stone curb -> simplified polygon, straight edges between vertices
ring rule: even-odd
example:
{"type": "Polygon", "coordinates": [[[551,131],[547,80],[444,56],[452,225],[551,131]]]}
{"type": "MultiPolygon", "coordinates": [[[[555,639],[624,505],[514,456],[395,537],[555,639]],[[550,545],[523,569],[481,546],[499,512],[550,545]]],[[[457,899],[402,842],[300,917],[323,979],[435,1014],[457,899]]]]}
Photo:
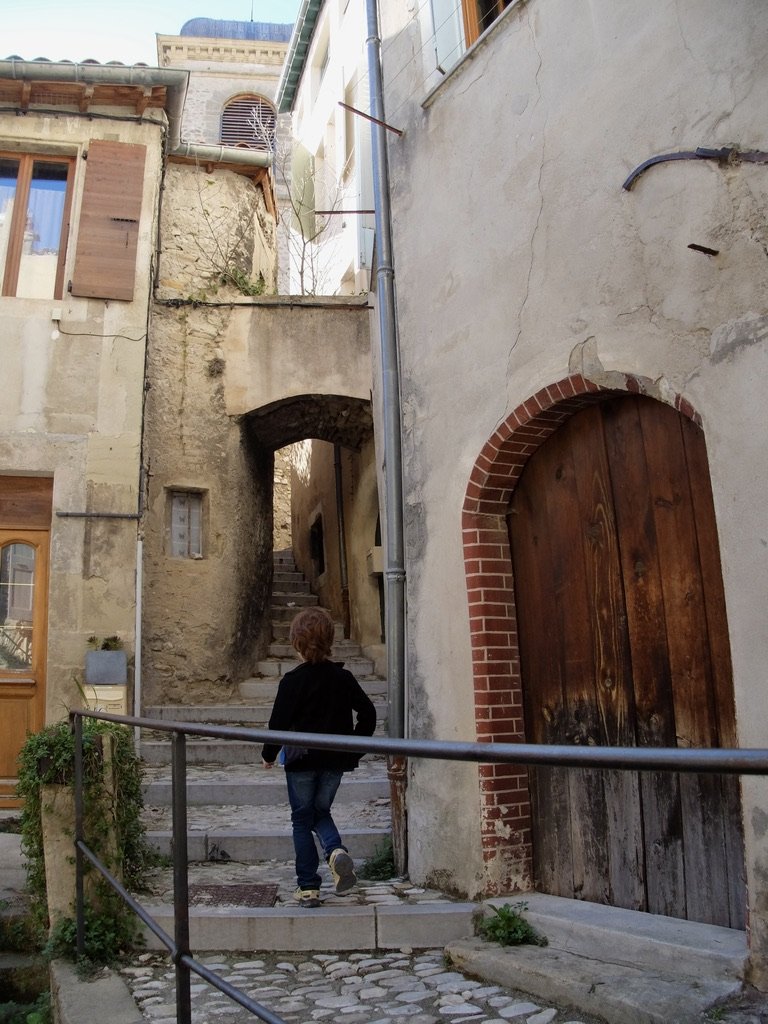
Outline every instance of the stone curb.
{"type": "MultiPolygon", "coordinates": [[[[402,906],[376,905],[346,907],[336,904],[311,910],[295,907],[251,908],[190,908],[190,944],[195,949],[215,949],[221,952],[254,949],[270,952],[286,950],[305,951],[318,950],[340,952],[360,950],[391,950],[406,946],[413,948],[432,948],[473,934],[477,905],[473,903],[431,903],[402,906]]],[[[167,905],[146,906],[147,911],[168,934],[173,934],[173,908],[167,905]]],[[[155,951],[166,948],[153,933],[145,929],[146,949],[155,951]]]]}
{"type": "Polygon", "coordinates": [[[494,946],[477,939],[463,939],[447,945],[446,952],[457,969],[510,988],[516,988],[556,1003],[567,1005],[617,1024],[699,1024],[705,1011],[741,991],[741,983],[736,980],[676,977],[610,963],[557,950],[527,946],[505,947],[494,946]]]}
{"type": "Polygon", "coordinates": [[[83,1024],[100,1018],[112,1024],[146,1024],[123,980],[110,970],[106,970],[91,982],[79,978],[73,965],[63,961],[53,961],[50,968],[52,1007],[54,1024],[83,1024]]]}

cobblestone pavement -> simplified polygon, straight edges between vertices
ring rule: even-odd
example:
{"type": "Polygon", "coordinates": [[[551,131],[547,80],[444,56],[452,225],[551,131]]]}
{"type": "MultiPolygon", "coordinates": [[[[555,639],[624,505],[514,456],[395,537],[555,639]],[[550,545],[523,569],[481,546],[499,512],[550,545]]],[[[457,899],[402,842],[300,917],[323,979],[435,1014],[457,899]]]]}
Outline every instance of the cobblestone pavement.
{"type": "MultiPolygon", "coordinates": [[[[446,965],[442,949],[418,953],[406,949],[388,954],[272,954],[250,958],[238,954],[200,956],[203,964],[290,1024],[317,1021],[351,1024],[443,1024],[450,1021],[469,1021],[478,1024],[604,1024],[600,1019],[534,1000],[525,994],[472,979],[446,965]]],[[[166,959],[156,954],[142,954],[120,971],[145,1019],[153,1024],[176,1024],[174,993],[174,972],[166,959]]],[[[259,1019],[192,975],[192,1024],[245,1024],[259,1019]]]]}

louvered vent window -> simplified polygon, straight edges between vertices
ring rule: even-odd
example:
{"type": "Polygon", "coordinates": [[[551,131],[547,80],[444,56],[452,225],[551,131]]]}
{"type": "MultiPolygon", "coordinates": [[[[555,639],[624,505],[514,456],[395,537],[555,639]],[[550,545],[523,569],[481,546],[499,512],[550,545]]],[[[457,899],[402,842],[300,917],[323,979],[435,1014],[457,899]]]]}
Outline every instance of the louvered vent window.
{"type": "Polygon", "coordinates": [[[221,137],[222,144],[228,146],[245,146],[259,150],[272,151],[275,147],[276,117],[275,109],[265,98],[255,95],[238,97],[227,104],[222,112],[221,137]]]}

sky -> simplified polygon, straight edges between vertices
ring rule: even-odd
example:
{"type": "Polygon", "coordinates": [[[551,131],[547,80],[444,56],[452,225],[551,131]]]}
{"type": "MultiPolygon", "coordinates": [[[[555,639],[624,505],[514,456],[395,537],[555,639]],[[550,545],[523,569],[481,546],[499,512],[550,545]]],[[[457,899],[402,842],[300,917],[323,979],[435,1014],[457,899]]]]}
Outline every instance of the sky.
{"type": "Polygon", "coordinates": [[[283,23],[294,22],[300,0],[0,0],[0,60],[15,54],[27,60],[38,57],[79,62],[91,58],[101,62],[116,60],[129,64],[142,62],[153,66],[157,65],[156,34],[178,35],[184,22],[196,17],[209,17],[218,19],[283,23]]]}

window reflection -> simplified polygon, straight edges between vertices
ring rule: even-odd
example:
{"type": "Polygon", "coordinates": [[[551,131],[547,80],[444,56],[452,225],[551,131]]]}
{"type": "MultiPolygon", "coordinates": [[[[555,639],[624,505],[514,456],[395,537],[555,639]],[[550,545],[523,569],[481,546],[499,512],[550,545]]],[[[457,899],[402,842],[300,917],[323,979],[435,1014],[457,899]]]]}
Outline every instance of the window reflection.
{"type": "Polygon", "coordinates": [[[48,298],[54,295],[66,192],[68,168],[65,164],[35,160],[33,164],[32,179],[30,184],[16,296],[30,298],[48,298]]]}
{"type": "Polygon", "coordinates": [[[0,279],[2,283],[2,294],[28,298],[53,298],[61,288],[63,249],[66,239],[64,218],[67,202],[67,191],[70,161],[24,154],[17,157],[6,155],[0,156],[0,279]]]}
{"type": "Polygon", "coordinates": [[[31,667],[33,630],[33,605],[35,574],[35,547],[22,543],[14,543],[4,546],[0,554],[0,668],[21,670],[31,667]]]}
{"type": "Polygon", "coordinates": [[[6,258],[8,250],[19,169],[19,161],[0,157],[0,280],[4,274],[6,258]]]}

